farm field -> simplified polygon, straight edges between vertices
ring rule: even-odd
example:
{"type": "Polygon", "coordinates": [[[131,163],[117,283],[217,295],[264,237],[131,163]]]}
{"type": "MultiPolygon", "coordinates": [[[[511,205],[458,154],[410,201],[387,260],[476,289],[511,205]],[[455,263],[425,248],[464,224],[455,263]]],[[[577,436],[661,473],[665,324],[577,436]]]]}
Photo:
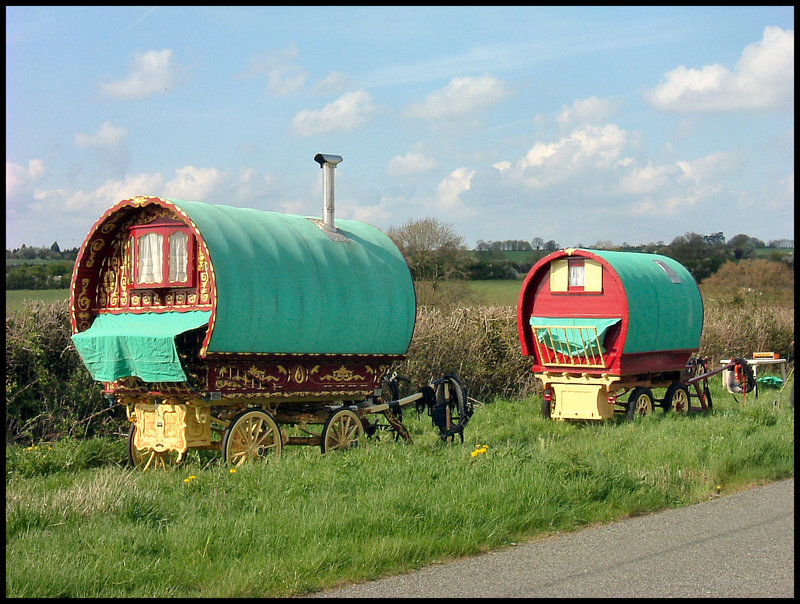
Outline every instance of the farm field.
{"type": "Polygon", "coordinates": [[[69,299],[70,291],[67,287],[63,289],[31,290],[6,290],[6,312],[20,309],[26,301],[35,300],[39,300],[47,303],[51,303],[69,299]]]}
{"type": "MultiPolygon", "coordinates": [[[[467,288],[470,303],[481,305],[506,305],[515,306],[522,284],[522,279],[516,280],[494,280],[466,281],[467,288]]],[[[27,300],[39,300],[49,303],[69,299],[69,289],[33,290],[6,290],[6,312],[20,309],[27,300]]]]}

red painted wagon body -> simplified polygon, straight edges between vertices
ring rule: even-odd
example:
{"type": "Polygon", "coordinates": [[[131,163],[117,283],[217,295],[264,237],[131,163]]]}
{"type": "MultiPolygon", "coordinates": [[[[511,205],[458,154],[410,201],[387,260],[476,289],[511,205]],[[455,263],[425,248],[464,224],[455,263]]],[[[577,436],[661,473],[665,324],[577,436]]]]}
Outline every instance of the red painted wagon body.
{"type": "Polygon", "coordinates": [[[620,394],[631,390],[641,413],[653,406],[652,387],[672,388],[661,402],[665,408],[672,406],[676,392],[688,410],[688,396],[679,376],[692,354],[698,350],[703,320],[702,298],[691,274],[680,264],[668,257],[651,254],[568,249],[548,255],[531,268],[523,284],[518,303],[518,331],[523,354],[533,357],[532,370],[543,383],[545,395],[543,410],[546,415],[560,419],[606,419],[614,415],[620,394]]]}

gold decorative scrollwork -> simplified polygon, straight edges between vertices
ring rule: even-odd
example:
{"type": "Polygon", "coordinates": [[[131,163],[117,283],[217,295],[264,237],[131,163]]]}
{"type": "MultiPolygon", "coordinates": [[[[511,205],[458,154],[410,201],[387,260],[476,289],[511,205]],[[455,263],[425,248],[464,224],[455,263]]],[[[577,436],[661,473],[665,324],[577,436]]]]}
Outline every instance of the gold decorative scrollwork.
{"type": "Polygon", "coordinates": [[[292,378],[296,383],[301,384],[306,381],[308,377],[308,373],[306,369],[303,365],[297,365],[293,372],[292,378]]]}
{"type": "Polygon", "coordinates": [[[91,301],[88,295],[88,289],[90,282],[90,278],[81,278],[81,290],[78,295],[78,300],[77,305],[80,310],[85,311],[89,309],[91,305],[91,301]]]}
{"type": "Polygon", "coordinates": [[[92,240],[89,247],[90,255],[86,263],[86,267],[88,268],[93,266],[95,261],[95,257],[97,253],[105,244],[105,240],[101,238],[92,240]]]}
{"type": "Polygon", "coordinates": [[[333,380],[339,382],[363,381],[366,379],[364,376],[358,375],[345,366],[341,366],[341,367],[333,371],[330,375],[320,378],[321,381],[333,380]]]}

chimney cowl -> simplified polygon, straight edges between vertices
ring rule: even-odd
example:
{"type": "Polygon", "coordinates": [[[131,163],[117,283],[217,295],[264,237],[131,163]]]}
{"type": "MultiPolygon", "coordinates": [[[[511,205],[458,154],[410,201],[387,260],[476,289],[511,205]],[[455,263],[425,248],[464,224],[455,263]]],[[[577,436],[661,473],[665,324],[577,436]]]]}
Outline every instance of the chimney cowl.
{"type": "Polygon", "coordinates": [[[334,170],[338,164],[344,159],[340,156],[336,155],[318,153],[314,159],[324,171],[323,176],[324,202],[323,213],[323,223],[332,229],[335,229],[334,220],[334,170]]]}

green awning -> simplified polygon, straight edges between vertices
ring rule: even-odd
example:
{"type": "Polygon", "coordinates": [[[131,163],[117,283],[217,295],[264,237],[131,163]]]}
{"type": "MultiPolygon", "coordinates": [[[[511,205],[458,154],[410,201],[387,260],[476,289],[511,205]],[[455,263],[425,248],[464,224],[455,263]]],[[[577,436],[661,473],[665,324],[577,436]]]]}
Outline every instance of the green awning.
{"type": "Polygon", "coordinates": [[[135,376],[146,382],[182,382],[186,379],[175,344],[175,335],[206,325],[210,321],[211,311],[184,312],[105,314],[98,315],[88,330],[73,335],[72,339],[84,363],[95,380],[103,382],[112,382],[124,377],[135,376]]]}
{"type": "Polygon", "coordinates": [[[540,317],[532,316],[529,320],[539,342],[551,349],[570,356],[581,356],[586,355],[595,356],[606,350],[602,345],[606,331],[621,320],[620,318],[576,318],[554,317],[540,317]]]}

